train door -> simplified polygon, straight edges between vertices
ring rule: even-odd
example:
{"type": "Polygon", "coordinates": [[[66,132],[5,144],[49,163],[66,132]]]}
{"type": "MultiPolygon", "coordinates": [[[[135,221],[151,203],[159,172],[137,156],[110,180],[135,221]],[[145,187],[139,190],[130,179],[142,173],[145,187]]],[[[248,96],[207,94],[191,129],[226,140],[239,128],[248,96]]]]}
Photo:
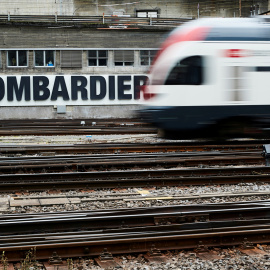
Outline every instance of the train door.
{"type": "Polygon", "coordinates": [[[227,78],[228,82],[228,86],[229,86],[227,90],[228,91],[227,96],[228,102],[233,103],[241,103],[246,101],[247,99],[247,95],[246,90],[247,92],[246,82],[247,76],[246,78],[246,73],[243,66],[232,66],[230,67],[229,68],[229,77],[227,78]]]}
{"type": "Polygon", "coordinates": [[[223,51],[222,63],[223,73],[222,71],[223,77],[223,85],[224,93],[223,102],[228,105],[229,104],[233,105],[242,104],[247,104],[250,100],[250,79],[249,72],[250,70],[249,65],[250,57],[247,57],[247,50],[237,49],[227,49],[223,51]]]}

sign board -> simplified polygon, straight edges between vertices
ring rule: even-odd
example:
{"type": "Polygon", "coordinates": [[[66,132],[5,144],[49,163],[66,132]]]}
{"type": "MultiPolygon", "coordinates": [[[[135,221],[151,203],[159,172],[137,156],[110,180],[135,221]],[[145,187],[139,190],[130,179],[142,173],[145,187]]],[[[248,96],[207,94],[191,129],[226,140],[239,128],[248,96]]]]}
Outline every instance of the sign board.
{"type": "Polygon", "coordinates": [[[142,101],[142,96],[140,93],[140,86],[144,84],[147,78],[147,75],[18,75],[14,76],[4,75],[0,77],[0,106],[38,106],[61,105],[103,105],[140,104],[142,101]]]}

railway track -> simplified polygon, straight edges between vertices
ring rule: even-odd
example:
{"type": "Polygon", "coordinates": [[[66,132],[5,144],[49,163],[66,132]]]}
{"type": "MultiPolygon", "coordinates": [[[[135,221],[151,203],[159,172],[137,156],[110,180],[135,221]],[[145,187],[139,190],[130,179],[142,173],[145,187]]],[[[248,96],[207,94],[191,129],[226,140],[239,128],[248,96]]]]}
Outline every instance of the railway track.
{"type": "Polygon", "coordinates": [[[80,119],[70,120],[41,119],[37,120],[0,120],[0,136],[27,135],[48,135],[93,135],[116,134],[156,134],[157,130],[148,124],[140,122],[138,119],[80,119]]]}
{"type": "MultiPolygon", "coordinates": [[[[45,206],[49,207],[55,205],[63,205],[67,204],[74,205],[81,205],[79,204],[98,202],[98,203],[107,202],[113,209],[113,206],[118,204],[119,208],[127,208],[127,205],[130,205],[130,202],[143,202],[150,201],[154,202],[167,201],[173,202],[170,204],[173,205],[185,202],[187,204],[203,202],[204,204],[218,198],[224,202],[231,201],[244,201],[251,198],[252,201],[256,200],[267,200],[270,196],[269,190],[259,191],[231,192],[217,192],[194,194],[185,194],[177,193],[173,195],[165,192],[158,192],[156,194],[144,192],[148,190],[141,189],[143,190],[137,190],[137,192],[108,194],[99,194],[98,197],[96,193],[90,194],[63,195],[49,195],[45,196],[39,195],[13,195],[6,199],[6,204],[10,207],[19,208],[27,206],[43,207],[45,206]]],[[[10,209],[6,210],[10,212],[10,209]]]]}
{"type": "MultiPolygon", "coordinates": [[[[124,187],[159,186],[198,185],[250,182],[269,182],[269,168],[265,166],[265,160],[262,155],[263,149],[262,141],[244,142],[220,145],[213,143],[206,145],[202,143],[197,144],[193,142],[185,143],[181,142],[173,143],[143,144],[119,144],[101,145],[95,144],[86,150],[84,146],[77,145],[73,148],[93,152],[87,155],[56,155],[57,150],[53,152],[39,152],[40,156],[13,156],[19,154],[40,151],[44,151],[45,147],[36,146],[16,147],[0,148],[2,155],[0,159],[0,182],[1,192],[27,190],[38,191],[46,189],[75,189],[124,187]],[[184,151],[190,146],[193,151],[184,151]],[[241,167],[234,167],[236,164],[241,167]],[[107,154],[112,152],[115,154],[107,154]]],[[[54,146],[49,146],[48,151],[52,150],[54,146]]]]}
{"type": "MultiPolygon", "coordinates": [[[[262,244],[270,242],[269,192],[265,191],[241,194],[203,194],[199,196],[166,196],[162,198],[158,196],[136,196],[127,193],[121,197],[86,198],[88,202],[102,200],[175,200],[192,200],[205,197],[254,197],[265,201],[260,201],[201,205],[154,207],[150,209],[139,209],[133,208],[96,211],[73,212],[42,214],[9,214],[0,216],[0,252],[4,251],[10,262],[22,261],[26,251],[36,249],[36,258],[47,261],[55,251],[63,258],[107,256],[134,252],[157,253],[162,257],[158,250],[191,249],[204,249],[234,245],[241,246],[258,243],[262,244]]],[[[60,145],[46,145],[0,146],[0,192],[20,192],[52,190],[79,190],[137,187],[179,187],[195,185],[235,184],[244,183],[270,183],[270,167],[266,166],[262,153],[267,140],[228,142],[219,145],[214,142],[202,142],[131,143],[60,145]]],[[[18,197],[14,196],[9,199],[18,204],[23,201],[22,205],[28,205],[26,201],[34,198],[29,195],[18,197]]],[[[75,198],[66,198],[69,203],[80,201],[75,198]]]]}
{"type": "Polygon", "coordinates": [[[87,212],[58,213],[23,215],[14,215],[2,216],[0,220],[1,233],[0,242],[0,251],[4,251],[10,261],[17,261],[21,260],[26,251],[36,247],[36,259],[48,259],[55,250],[63,258],[78,256],[99,256],[105,249],[114,254],[122,254],[136,252],[145,252],[150,251],[153,245],[160,250],[182,249],[203,248],[238,245],[249,243],[266,243],[270,241],[269,201],[261,202],[198,205],[133,209],[93,211],[87,212]]]}
{"type": "Polygon", "coordinates": [[[242,165],[255,164],[256,166],[265,164],[265,159],[261,156],[261,151],[239,152],[224,152],[211,151],[213,152],[179,153],[167,153],[123,154],[92,155],[66,156],[61,155],[53,157],[49,156],[27,157],[0,158],[0,174],[37,173],[64,172],[80,172],[115,170],[124,170],[137,168],[144,169],[151,169],[157,167],[164,168],[187,167],[199,167],[203,166],[208,167],[215,166],[242,165]]]}
{"type": "Polygon", "coordinates": [[[258,166],[250,166],[247,167],[201,168],[168,169],[142,170],[113,171],[89,172],[39,173],[41,174],[4,174],[0,175],[0,184],[1,192],[13,191],[42,191],[48,189],[57,189],[61,190],[99,188],[132,187],[170,186],[197,185],[232,184],[262,182],[266,183],[270,183],[270,167],[258,166]]]}
{"type": "Polygon", "coordinates": [[[52,155],[63,154],[109,154],[132,153],[144,153],[177,152],[218,151],[251,151],[255,150],[259,151],[263,151],[263,145],[270,144],[270,140],[250,140],[248,141],[240,141],[222,142],[218,144],[215,142],[204,141],[190,142],[185,141],[179,142],[180,141],[166,143],[166,142],[158,143],[160,142],[150,143],[93,143],[83,144],[41,145],[20,145],[16,144],[12,145],[0,144],[0,154],[9,156],[20,155],[34,155],[38,154],[44,155],[48,154],[52,155]]]}

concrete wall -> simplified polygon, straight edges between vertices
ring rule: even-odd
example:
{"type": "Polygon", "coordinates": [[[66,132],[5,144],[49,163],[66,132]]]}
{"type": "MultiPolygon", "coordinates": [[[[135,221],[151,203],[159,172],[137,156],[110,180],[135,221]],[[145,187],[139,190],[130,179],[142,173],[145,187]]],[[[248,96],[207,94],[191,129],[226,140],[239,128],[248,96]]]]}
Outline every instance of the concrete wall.
{"type": "Polygon", "coordinates": [[[156,48],[164,37],[170,30],[132,30],[99,30],[95,28],[86,28],[58,26],[23,26],[19,25],[19,26],[4,24],[0,26],[0,49],[7,48],[7,49],[16,48],[97,48],[156,48]]]}
{"type": "Polygon", "coordinates": [[[7,14],[8,12],[11,14],[21,15],[30,14],[35,14],[40,15],[45,14],[47,14],[45,15],[58,13],[58,15],[72,15],[74,11],[74,0],[17,0],[13,1],[5,0],[1,0],[0,7],[1,5],[1,14],[7,14]]]}
{"type": "Polygon", "coordinates": [[[141,74],[147,72],[148,67],[140,66],[139,52],[138,49],[149,48],[158,49],[169,30],[156,31],[146,30],[131,30],[127,31],[119,30],[98,30],[94,28],[75,28],[47,27],[0,25],[0,74],[42,74],[40,73],[52,74],[141,74]],[[35,49],[47,49],[47,48],[55,50],[56,56],[55,58],[56,62],[54,68],[46,67],[42,68],[38,67],[34,67],[33,56],[35,49]],[[60,50],[72,50],[76,49],[82,51],[82,68],[61,68],[60,61],[60,50]],[[99,49],[102,48],[108,49],[108,67],[89,67],[87,64],[87,49],[99,49]],[[117,67],[113,65],[113,49],[122,49],[120,48],[134,49],[134,66],[117,67]],[[28,67],[7,67],[7,50],[24,49],[28,51],[28,67]]]}
{"type": "Polygon", "coordinates": [[[160,17],[173,17],[177,18],[188,17],[198,17],[198,3],[200,3],[199,9],[200,17],[218,16],[219,17],[239,17],[239,4],[241,1],[241,15],[246,17],[250,15],[250,6],[259,4],[259,13],[265,12],[268,10],[269,0],[263,0],[256,1],[248,0],[211,0],[207,1],[189,0],[156,0],[142,1],[112,0],[59,0],[19,0],[15,1],[1,0],[1,14],[6,14],[10,11],[10,14],[45,14],[49,15],[57,13],[59,15],[83,15],[100,16],[104,13],[105,15],[122,14],[133,16],[136,16],[136,10],[142,10],[146,9],[151,10],[155,9],[160,11],[160,17]]]}
{"type": "Polygon", "coordinates": [[[0,107],[0,119],[87,119],[92,118],[96,119],[101,118],[131,118],[136,117],[136,110],[141,107],[138,105],[125,105],[119,106],[66,106],[66,113],[57,113],[57,107],[52,106],[36,107],[0,107]]]}

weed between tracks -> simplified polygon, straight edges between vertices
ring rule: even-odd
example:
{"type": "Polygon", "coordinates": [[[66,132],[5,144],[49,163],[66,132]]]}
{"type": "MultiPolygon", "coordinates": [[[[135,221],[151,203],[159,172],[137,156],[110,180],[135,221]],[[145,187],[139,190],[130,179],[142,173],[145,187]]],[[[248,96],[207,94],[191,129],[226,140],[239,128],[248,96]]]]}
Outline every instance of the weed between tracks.
{"type": "Polygon", "coordinates": [[[2,263],[3,270],[7,270],[8,264],[8,260],[6,256],[5,255],[5,251],[3,251],[1,258],[1,265],[2,263]]]}
{"type": "MultiPolygon", "coordinates": [[[[42,263],[38,262],[36,256],[36,247],[34,247],[26,253],[25,258],[25,259],[18,264],[14,265],[14,270],[40,270],[45,269],[45,268],[42,263]]],[[[0,263],[0,269],[3,270],[8,270],[9,265],[7,256],[5,255],[5,251],[3,251],[1,256],[0,263]]],[[[68,270],[72,270],[74,265],[73,260],[71,259],[67,259],[67,265],[66,269],[68,270]]],[[[57,267],[54,269],[58,269],[58,267],[57,267]]]]}
{"type": "MultiPolygon", "coordinates": [[[[14,265],[14,269],[23,270],[32,270],[43,269],[44,267],[37,261],[36,256],[36,248],[34,247],[26,253],[25,258],[24,260],[20,262],[20,267],[17,266],[19,265],[14,265]]],[[[8,267],[9,265],[7,256],[5,255],[5,251],[3,251],[1,257],[2,270],[8,270],[8,267]]]]}

